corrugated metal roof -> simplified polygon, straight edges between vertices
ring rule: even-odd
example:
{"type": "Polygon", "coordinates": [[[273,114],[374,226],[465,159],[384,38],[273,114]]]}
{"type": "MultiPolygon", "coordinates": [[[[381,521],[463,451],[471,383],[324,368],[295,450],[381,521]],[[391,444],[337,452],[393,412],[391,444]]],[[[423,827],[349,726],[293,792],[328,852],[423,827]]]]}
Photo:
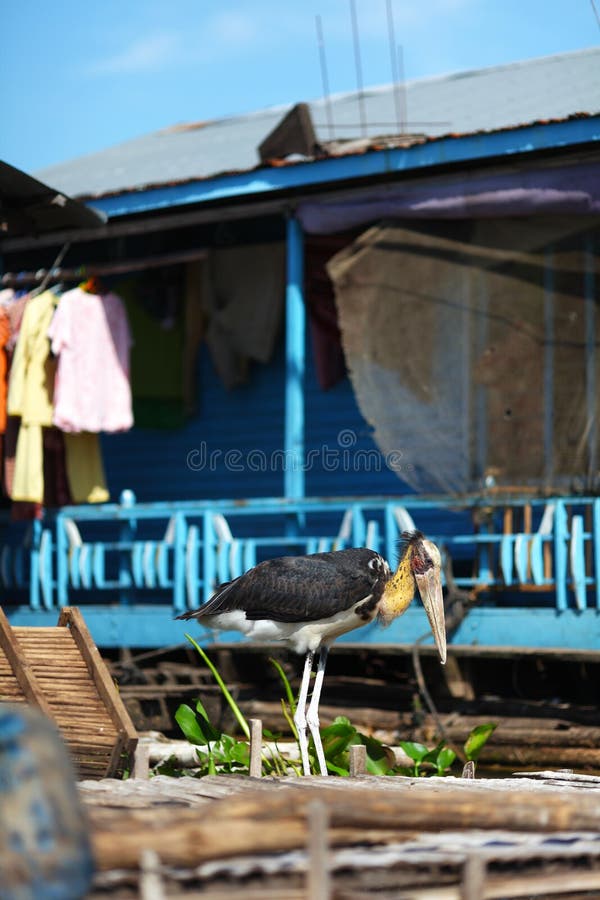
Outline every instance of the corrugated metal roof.
{"type": "MultiPolygon", "coordinates": [[[[406,131],[433,138],[448,134],[468,134],[480,131],[493,131],[537,121],[562,119],[577,113],[600,113],[600,47],[499,66],[407,82],[404,87],[407,116],[406,131]]],[[[55,187],[72,195],[89,197],[138,190],[149,185],[175,184],[225,173],[250,171],[259,164],[257,147],[291,108],[291,104],[224,119],[176,126],[135,139],[99,152],[41,170],[35,174],[55,187]]],[[[398,133],[393,85],[365,89],[362,96],[369,137],[398,133]]],[[[357,91],[330,97],[336,140],[361,137],[361,113],[357,91]]],[[[325,101],[321,99],[309,104],[318,139],[325,144],[330,139],[325,101]]]]}

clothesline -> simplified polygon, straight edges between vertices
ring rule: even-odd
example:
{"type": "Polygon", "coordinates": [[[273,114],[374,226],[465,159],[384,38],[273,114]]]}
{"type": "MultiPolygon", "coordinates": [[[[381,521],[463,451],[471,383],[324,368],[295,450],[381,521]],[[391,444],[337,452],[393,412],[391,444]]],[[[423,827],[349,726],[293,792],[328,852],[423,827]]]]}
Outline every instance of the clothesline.
{"type": "Polygon", "coordinates": [[[181,251],[143,258],[128,259],[107,263],[84,265],[73,268],[54,267],[50,270],[40,269],[34,272],[5,273],[0,280],[2,286],[23,286],[43,282],[78,281],[95,276],[101,276],[126,273],[195,261],[206,257],[207,250],[196,250],[181,251]]]}

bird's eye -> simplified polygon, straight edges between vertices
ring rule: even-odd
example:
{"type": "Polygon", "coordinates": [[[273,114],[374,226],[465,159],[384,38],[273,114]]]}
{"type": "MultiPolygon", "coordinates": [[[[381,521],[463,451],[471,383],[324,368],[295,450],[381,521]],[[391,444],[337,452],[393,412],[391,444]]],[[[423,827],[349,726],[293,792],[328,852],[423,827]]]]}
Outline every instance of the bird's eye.
{"type": "Polygon", "coordinates": [[[373,557],[375,558],[370,559],[368,563],[368,567],[372,570],[375,570],[380,568],[380,561],[378,557],[373,557]]]}
{"type": "Polygon", "coordinates": [[[415,553],[413,556],[411,563],[413,572],[420,575],[424,573],[433,567],[433,562],[427,553],[423,552],[423,554],[415,553]]]}

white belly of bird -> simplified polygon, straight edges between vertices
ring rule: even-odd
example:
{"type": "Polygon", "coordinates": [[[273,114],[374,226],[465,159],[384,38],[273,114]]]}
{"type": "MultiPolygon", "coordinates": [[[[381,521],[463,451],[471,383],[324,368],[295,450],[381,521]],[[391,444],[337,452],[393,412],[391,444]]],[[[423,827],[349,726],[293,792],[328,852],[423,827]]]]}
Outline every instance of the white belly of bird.
{"type": "Polygon", "coordinates": [[[203,618],[200,623],[210,628],[225,631],[236,630],[242,632],[254,642],[259,643],[281,642],[300,654],[304,654],[310,650],[315,651],[323,644],[329,644],[341,635],[368,623],[356,614],[355,607],[365,602],[366,597],[356,605],[327,618],[306,622],[280,622],[267,619],[248,620],[243,610],[230,611],[203,618]]]}

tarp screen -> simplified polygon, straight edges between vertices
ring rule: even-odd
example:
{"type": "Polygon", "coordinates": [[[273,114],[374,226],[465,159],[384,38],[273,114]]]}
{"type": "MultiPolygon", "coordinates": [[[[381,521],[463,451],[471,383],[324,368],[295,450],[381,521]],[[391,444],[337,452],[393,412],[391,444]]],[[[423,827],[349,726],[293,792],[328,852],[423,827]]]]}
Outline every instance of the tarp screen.
{"type": "Polygon", "coordinates": [[[327,268],[334,284],[344,350],[358,404],[388,465],[414,490],[459,493],[480,488],[484,482],[500,486],[572,490],[595,483],[597,472],[597,436],[600,360],[600,312],[596,304],[597,275],[598,219],[557,217],[410,223],[389,222],[373,227],[331,260],[327,268]]]}

